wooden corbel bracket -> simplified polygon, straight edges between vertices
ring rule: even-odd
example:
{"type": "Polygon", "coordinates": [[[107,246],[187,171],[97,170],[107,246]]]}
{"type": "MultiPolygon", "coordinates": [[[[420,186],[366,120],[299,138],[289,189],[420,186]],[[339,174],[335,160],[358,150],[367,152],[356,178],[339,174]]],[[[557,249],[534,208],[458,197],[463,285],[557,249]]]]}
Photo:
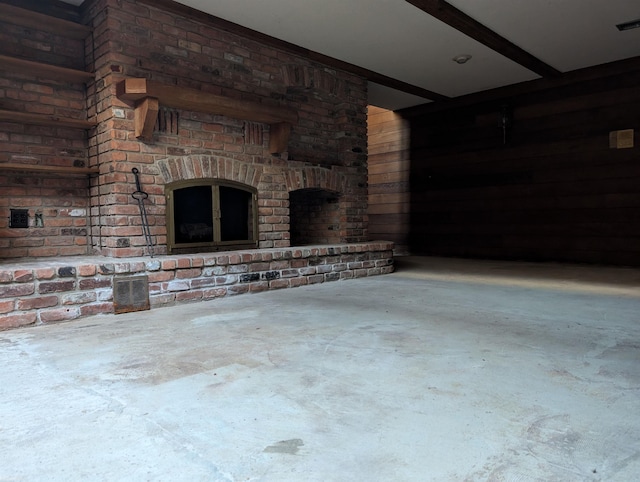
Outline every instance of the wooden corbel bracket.
{"type": "Polygon", "coordinates": [[[119,99],[135,107],[135,137],[145,140],[151,139],[160,105],[177,109],[226,116],[249,121],[270,124],[270,153],[280,153],[286,151],[292,125],[297,123],[298,117],[297,113],[290,109],[278,106],[272,106],[246,101],[228,98],[190,88],[167,85],[141,78],[128,78],[119,82],[116,87],[116,94],[119,99]]]}
{"type": "Polygon", "coordinates": [[[151,141],[159,110],[159,100],[154,97],[144,97],[135,103],[135,137],[147,141],[151,141]]]}

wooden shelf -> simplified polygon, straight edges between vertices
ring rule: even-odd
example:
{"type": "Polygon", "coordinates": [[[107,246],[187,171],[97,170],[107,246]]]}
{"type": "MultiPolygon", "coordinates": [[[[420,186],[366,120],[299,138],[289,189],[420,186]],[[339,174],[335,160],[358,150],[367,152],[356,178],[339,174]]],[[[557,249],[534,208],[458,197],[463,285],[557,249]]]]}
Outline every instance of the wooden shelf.
{"type": "Polygon", "coordinates": [[[83,40],[92,33],[92,28],[78,23],[43,14],[4,3],[0,3],[0,16],[5,22],[25,27],[48,32],[68,38],[83,40]]]}
{"type": "Polygon", "coordinates": [[[135,122],[136,137],[148,140],[152,137],[153,130],[159,105],[178,109],[232,117],[238,119],[269,124],[273,133],[270,149],[272,153],[285,151],[291,129],[291,124],[297,123],[298,117],[297,112],[289,108],[268,105],[247,101],[233,99],[205,92],[195,89],[163,84],[142,78],[128,78],[118,82],[116,92],[118,98],[133,105],[136,109],[135,122]]]}
{"type": "Polygon", "coordinates": [[[48,115],[20,112],[0,109],[0,121],[6,121],[32,125],[51,126],[58,126],[85,129],[89,129],[97,126],[95,121],[84,120],[62,117],[54,115],[48,115]]]}
{"type": "Polygon", "coordinates": [[[94,73],[78,70],[27,60],[17,58],[4,55],[0,55],[0,70],[10,71],[15,70],[31,74],[44,76],[50,79],[68,81],[73,82],[84,83],[91,80],[95,77],[94,73]]]}
{"type": "Polygon", "coordinates": [[[23,171],[45,173],[53,174],[76,175],[86,176],[90,175],[99,174],[99,167],[73,167],[55,166],[33,165],[14,163],[0,163],[0,171],[23,171]]]}

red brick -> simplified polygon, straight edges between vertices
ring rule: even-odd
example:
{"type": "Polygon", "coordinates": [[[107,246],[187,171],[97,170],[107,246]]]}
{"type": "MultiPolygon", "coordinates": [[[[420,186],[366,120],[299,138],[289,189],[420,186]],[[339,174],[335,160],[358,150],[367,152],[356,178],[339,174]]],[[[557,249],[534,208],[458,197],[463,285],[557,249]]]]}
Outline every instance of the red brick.
{"type": "Polygon", "coordinates": [[[250,291],[253,293],[261,292],[266,291],[269,289],[269,283],[266,281],[262,281],[258,282],[250,283],[250,291]]]}
{"type": "Polygon", "coordinates": [[[113,140],[112,145],[113,149],[117,150],[135,152],[140,152],[140,143],[132,141],[123,141],[113,140]]]}
{"type": "Polygon", "coordinates": [[[91,316],[103,313],[110,313],[114,312],[112,303],[101,303],[97,304],[90,304],[81,306],[80,309],[81,316],[91,316]]]}
{"type": "Polygon", "coordinates": [[[13,300],[9,300],[5,301],[0,301],[0,314],[4,314],[12,312],[14,310],[15,304],[13,300]]]}
{"type": "Polygon", "coordinates": [[[228,265],[229,263],[229,256],[227,255],[219,255],[217,259],[217,264],[220,265],[228,265]]]}
{"type": "Polygon", "coordinates": [[[221,287],[217,288],[207,289],[203,290],[203,298],[205,299],[209,299],[223,297],[227,294],[227,289],[225,288],[219,288],[221,287]]]}
{"type": "Polygon", "coordinates": [[[163,290],[166,291],[173,292],[188,291],[190,288],[189,283],[186,281],[174,281],[176,280],[163,284],[163,290]]]}
{"type": "Polygon", "coordinates": [[[292,278],[288,281],[290,281],[290,287],[296,287],[301,286],[309,284],[308,283],[307,277],[300,277],[296,278],[292,278]]]}
{"type": "Polygon", "coordinates": [[[191,291],[180,292],[176,293],[176,301],[180,302],[183,301],[189,301],[202,299],[203,295],[203,290],[189,290],[191,291]]]}
{"type": "Polygon", "coordinates": [[[171,259],[167,259],[169,260],[163,260],[161,266],[163,270],[175,270],[177,265],[176,261],[171,259]]]}
{"type": "Polygon", "coordinates": [[[67,308],[61,308],[48,310],[44,310],[40,312],[40,321],[44,322],[44,323],[70,320],[78,318],[81,314],[79,307],[69,307],[67,308]]]}
{"type": "MultiPolygon", "coordinates": [[[[217,259],[215,255],[211,255],[213,256],[205,256],[203,259],[203,266],[208,266],[206,267],[215,266],[217,262],[217,259]]],[[[194,266],[196,266],[195,263],[194,266]]]]}
{"type": "Polygon", "coordinates": [[[78,276],[84,277],[93,276],[97,273],[97,269],[95,265],[80,265],[77,269],[78,276]]]}
{"type": "Polygon", "coordinates": [[[19,299],[17,302],[17,308],[24,311],[44,308],[56,306],[58,303],[58,297],[54,295],[50,296],[19,299]]]}
{"type": "Polygon", "coordinates": [[[278,280],[273,280],[269,282],[269,289],[277,289],[288,288],[289,286],[289,279],[276,279],[278,280]]]}
{"type": "Polygon", "coordinates": [[[31,281],[34,279],[34,275],[32,270],[17,270],[13,272],[13,278],[15,282],[19,282],[19,283],[31,281]]]}
{"type": "Polygon", "coordinates": [[[110,288],[112,285],[112,280],[109,278],[90,278],[86,279],[79,280],[79,290],[90,290],[102,288],[110,288]]]}
{"type": "Polygon", "coordinates": [[[21,314],[16,314],[4,316],[0,319],[0,330],[4,330],[17,327],[24,326],[35,323],[37,321],[37,317],[36,313],[25,313],[21,314]]]}
{"type": "Polygon", "coordinates": [[[44,282],[40,282],[38,288],[38,292],[41,294],[51,293],[58,292],[72,291],[75,286],[75,281],[71,280],[66,281],[60,281],[44,282]]]}
{"type": "Polygon", "coordinates": [[[200,288],[214,286],[216,285],[216,279],[212,277],[209,277],[205,278],[195,279],[191,281],[191,287],[194,288],[200,288]]]}
{"type": "Polygon", "coordinates": [[[252,263],[249,267],[249,271],[251,272],[255,272],[266,271],[270,270],[270,264],[267,262],[254,262],[256,263],[252,263]]]}
{"type": "Polygon", "coordinates": [[[246,285],[237,285],[228,287],[227,292],[227,294],[232,295],[242,294],[245,293],[249,292],[249,288],[250,288],[248,284],[244,284],[246,285]]]}
{"type": "Polygon", "coordinates": [[[62,304],[65,305],[85,304],[97,301],[97,294],[93,291],[84,291],[86,292],[74,293],[68,294],[61,297],[62,304]]]}
{"type": "Polygon", "coordinates": [[[308,283],[309,284],[313,284],[320,283],[324,282],[324,276],[320,274],[316,275],[309,276],[307,277],[308,283]]]}
{"type": "Polygon", "coordinates": [[[234,265],[232,264],[237,264],[241,263],[241,257],[239,254],[233,253],[234,254],[230,254],[228,258],[228,263],[234,265]]]}
{"type": "Polygon", "coordinates": [[[176,278],[181,279],[191,279],[196,278],[202,275],[202,270],[199,268],[194,268],[190,269],[178,269],[176,272],[176,278]]]}
{"type": "Polygon", "coordinates": [[[150,296],[150,304],[152,307],[157,306],[161,306],[171,304],[175,302],[175,293],[164,293],[159,295],[150,296]]]}
{"type": "Polygon", "coordinates": [[[270,264],[270,269],[273,270],[277,270],[286,269],[290,267],[290,261],[286,260],[283,260],[279,261],[272,261],[270,264]]]}
{"type": "Polygon", "coordinates": [[[21,296],[27,296],[33,294],[35,291],[35,286],[32,282],[27,284],[12,285],[4,286],[0,286],[0,298],[13,298],[21,296]]]}
{"type": "Polygon", "coordinates": [[[179,269],[190,268],[191,266],[191,259],[187,258],[179,258],[177,264],[177,265],[179,269]]]}
{"type": "Polygon", "coordinates": [[[171,271],[160,271],[156,272],[148,273],[148,279],[149,283],[165,282],[171,280],[175,278],[175,272],[171,271]]]}
{"type": "Polygon", "coordinates": [[[55,247],[39,247],[35,248],[30,248],[28,252],[30,257],[50,257],[58,255],[59,249],[55,247]]]}
{"type": "Polygon", "coordinates": [[[144,262],[134,262],[130,263],[130,272],[133,273],[138,273],[146,271],[146,263],[144,262]]]}

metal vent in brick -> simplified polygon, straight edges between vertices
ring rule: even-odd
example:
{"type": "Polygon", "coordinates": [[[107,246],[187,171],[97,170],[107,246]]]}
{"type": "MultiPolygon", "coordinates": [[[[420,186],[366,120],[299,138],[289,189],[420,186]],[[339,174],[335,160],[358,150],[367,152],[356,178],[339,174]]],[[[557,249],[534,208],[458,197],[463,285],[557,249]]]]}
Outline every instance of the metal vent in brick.
{"type": "Polygon", "coordinates": [[[27,209],[10,209],[10,228],[28,228],[29,226],[28,222],[29,218],[28,211],[27,209]]]}
{"type": "Polygon", "coordinates": [[[114,278],[113,292],[114,302],[114,310],[116,314],[130,312],[146,310],[150,309],[149,299],[148,276],[134,276],[128,277],[114,278]]]}

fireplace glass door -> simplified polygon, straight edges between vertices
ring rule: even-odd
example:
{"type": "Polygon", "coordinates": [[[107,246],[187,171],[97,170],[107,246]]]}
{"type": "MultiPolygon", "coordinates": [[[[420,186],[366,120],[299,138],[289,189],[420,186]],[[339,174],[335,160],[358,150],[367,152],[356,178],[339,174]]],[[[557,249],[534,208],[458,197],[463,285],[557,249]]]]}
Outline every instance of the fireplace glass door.
{"type": "Polygon", "coordinates": [[[166,189],[167,201],[167,215],[168,249],[170,253],[183,253],[257,247],[256,192],[251,187],[236,183],[214,180],[194,180],[178,182],[168,185],[166,189]]]}

